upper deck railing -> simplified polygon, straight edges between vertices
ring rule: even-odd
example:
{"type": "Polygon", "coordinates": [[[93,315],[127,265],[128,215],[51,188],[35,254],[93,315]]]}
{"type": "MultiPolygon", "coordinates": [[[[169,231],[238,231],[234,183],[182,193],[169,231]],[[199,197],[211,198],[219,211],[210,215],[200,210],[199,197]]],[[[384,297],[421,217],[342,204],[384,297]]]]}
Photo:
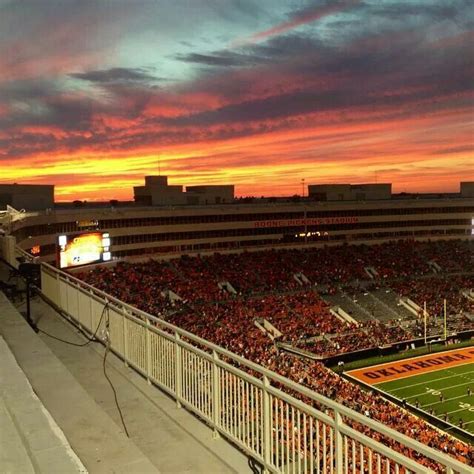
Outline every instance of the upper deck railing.
{"type": "Polygon", "coordinates": [[[224,436],[251,457],[263,465],[266,472],[298,473],[345,473],[354,472],[381,473],[438,472],[468,474],[473,469],[446,455],[261,366],[129,305],[47,264],[42,264],[42,293],[63,311],[65,315],[90,333],[97,332],[115,353],[149,381],[173,397],[179,405],[187,408],[210,426],[215,434],[224,436]],[[419,464],[420,459],[429,460],[429,467],[419,464]],[[409,458],[401,453],[411,453],[409,458]]]}

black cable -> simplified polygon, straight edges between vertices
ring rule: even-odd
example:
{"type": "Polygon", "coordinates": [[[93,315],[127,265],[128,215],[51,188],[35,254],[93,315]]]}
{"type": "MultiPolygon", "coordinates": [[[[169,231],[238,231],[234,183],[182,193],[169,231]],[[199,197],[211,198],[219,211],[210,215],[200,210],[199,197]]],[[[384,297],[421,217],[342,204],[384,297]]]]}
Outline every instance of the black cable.
{"type": "Polygon", "coordinates": [[[264,467],[254,459],[249,457],[248,460],[248,464],[253,474],[261,474],[263,471],[262,467],[264,467]]]}
{"type": "Polygon", "coordinates": [[[109,307],[109,302],[106,302],[103,309],[97,326],[94,333],[90,339],[85,333],[81,331],[84,336],[88,340],[84,343],[76,343],[62,339],[47,332],[36,326],[39,332],[40,332],[51,338],[70,345],[78,347],[83,347],[87,346],[90,342],[100,342],[100,339],[97,339],[96,336],[101,324],[105,314],[105,310],[109,307]]]}
{"type": "Polygon", "coordinates": [[[109,301],[104,306],[97,326],[91,339],[83,333],[88,340],[84,343],[80,344],[65,340],[48,333],[39,328],[37,330],[49,337],[64,343],[78,347],[84,347],[91,342],[102,342],[101,340],[96,338],[97,333],[99,329],[105,314],[107,314],[106,321],[106,339],[105,350],[103,360],[103,372],[105,377],[113,391],[115,403],[125,432],[127,437],[130,438],[118,400],[117,394],[114,386],[106,371],[106,360],[110,347],[110,342],[109,325],[110,327],[109,312],[107,310],[109,306],[109,301]]]}
{"type": "Polygon", "coordinates": [[[113,384],[107,373],[106,368],[106,361],[107,357],[110,347],[109,322],[109,316],[107,312],[106,327],[106,345],[103,360],[103,373],[111,388],[112,389],[117,410],[120,416],[121,422],[127,437],[130,438],[130,436],[126,426],[122,411],[119,404],[118,400],[117,393],[113,384]]]}
{"type": "MultiPolygon", "coordinates": [[[[115,402],[126,436],[130,438],[118,400],[117,393],[113,384],[106,371],[106,361],[110,346],[110,337],[109,328],[110,324],[109,313],[107,310],[106,327],[106,343],[103,361],[103,373],[113,392],[115,402]]],[[[80,347],[84,347],[93,342],[102,342],[96,337],[107,309],[109,306],[109,302],[107,301],[103,308],[98,324],[91,338],[79,328],[81,332],[87,340],[86,342],[81,344],[68,341],[53,335],[41,329],[35,325],[35,328],[40,332],[51,338],[72,346],[80,347]]],[[[5,261],[11,268],[14,268],[5,261]]],[[[1,261],[5,259],[1,258],[1,261]]],[[[39,294],[42,295],[41,291],[39,294]]]]}

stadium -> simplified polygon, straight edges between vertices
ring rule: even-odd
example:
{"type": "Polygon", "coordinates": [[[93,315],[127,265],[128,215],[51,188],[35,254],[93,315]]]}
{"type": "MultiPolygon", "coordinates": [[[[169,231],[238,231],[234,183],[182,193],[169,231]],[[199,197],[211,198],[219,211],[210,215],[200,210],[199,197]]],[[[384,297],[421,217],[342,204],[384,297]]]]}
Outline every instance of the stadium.
{"type": "MultiPolygon", "coordinates": [[[[2,261],[32,284],[33,290],[88,337],[97,338],[104,347],[208,427],[215,438],[222,437],[251,459],[258,472],[426,472],[469,473],[474,466],[474,192],[474,183],[462,182],[459,193],[422,195],[392,194],[390,184],[309,186],[307,197],[234,199],[232,187],[197,187],[184,191],[168,186],[166,177],[147,177],[146,186],[135,189],[135,203],[74,204],[21,211],[9,205],[2,215],[2,261]]],[[[8,280],[1,284],[4,293],[13,298],[17,288],[8,280]]],[[[29,202],[43,202],[36,193],[51,190],[30,190],[29,202]]]]}

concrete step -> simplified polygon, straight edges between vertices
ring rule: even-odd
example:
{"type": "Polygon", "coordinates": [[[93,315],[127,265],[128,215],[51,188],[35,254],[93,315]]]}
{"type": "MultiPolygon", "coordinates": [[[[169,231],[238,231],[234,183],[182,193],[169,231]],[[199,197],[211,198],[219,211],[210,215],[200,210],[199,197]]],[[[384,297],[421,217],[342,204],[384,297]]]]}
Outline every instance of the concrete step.
{"type": "Polygon", "coordinates": [[[4,339],[0,337],[0,403],[0,472],[23,473],[35,472],[42,473],[83,473],[88,472],[73,451],[61,430],[35,394],[24,373],[19,366],[4,339]]]}
{"type": "Polygon", "coordinates": [[[0,471],[5,474],[13,474],[19,472],[26,474],[34,473],[35,471],[30,459],[28,452],[6,405],[2,397],[0,399],[0,471]]]}
{"type": "MultiPolygon", "coordinates": [[[[3,299],[0,292],[0,334],[4,334],[9,346],[28,377],[34,389],[66,435],[72,447],[90,473],[137,473],[142,474],[156,472],[188,474],[230,474],[251,472],[247,457],[223,438],[215,439],[212,429],[182,408],[178,408],[175,401],[148,382],[111,353],[107,357],[107,371],[115,387],[130,437],[125,436],[111,389],[103,373],[103,346],[90,344],[84,347],[74,347],[48,337],[43,333],[35,334],[10,303],[3,299]]],[[[32,316],[40,328],[60,338],[77,343],[84,342],[84,338],[38,297],[32,300],[32,316]]]]}
{"type": "MultiPolygon", "coordinates": [[[[155,473],[160,472],[125,434],[102,408],[94,401],[57,357],[30,327],[16,309],[0,291],[0,333],[4,338],[3,351],[0,355],[0,384],[4,400],[15,417],[15,425],[21,429],[20,434],[36,472],[65,474],[78,472],[105,473],[155,473]],[[12,363],[4,364],[7,359],[15,361],[16,369],[24,375],[15,379],[12,363]]],[[[81,348],[71,348],[76,350],[71,357],[81,357],[81,348]]]]}

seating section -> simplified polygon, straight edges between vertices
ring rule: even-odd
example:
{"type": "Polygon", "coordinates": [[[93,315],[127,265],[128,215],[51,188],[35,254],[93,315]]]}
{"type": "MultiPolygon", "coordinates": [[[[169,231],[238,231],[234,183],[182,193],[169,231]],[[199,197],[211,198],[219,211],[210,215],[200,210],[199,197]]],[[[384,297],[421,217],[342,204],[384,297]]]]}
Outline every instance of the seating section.
{"type": "Polygon", "coordinates": [[[98,267],[93,271],[80,276],[92,284],[153,314],[167,318],[169,312],[185,317],[186,313],[198,312],[208,318],[225,316],[227,324],[238,324],[244,313],[251,323],[256,319],[265,318],[283,334],[280,340],[304,346],[322,356],[329,356],[420,337],[420,319],[398,303],[401,297],[406,296],[421,306],[427,300],[428,312],[433,318],[429,319],[430,334],[443,333],[440,327],[444,297],[448,303],[448,324],[452,331],[458,332],[469,328],[470,321],[467,315],[474,313],[474,304],[460,292],[474,287],[474,277],[467,274],[428,273],[430,266],[420,264],[427,259],[436,260],[441,268],[472,269],[468,263],[473,255],[472,245],[466,242],[454,241],[432,244],[401,241],[390,244],[375,246],[344,246],[318,249],[271,251],[200,257],[185,256],[171,261],[150,260],[144,263],[119,263],[113,267],[98,267]],[[356,326],[348,323],[330,313],[331,306],[338,306],[359,322],[356,326]],[[366,267],[375,268],[380,277],[374,281],[365,271],[366,267]],[[222,288],[221,282],[229,282],[237,291],[236,295],[222,288]],[[299,282],[293,277],[296,272],[304,274],[310,283],[299,282]],[[178,295],[181,301],[172,300],[168,296],[169,290],[178,295]],[[407,320],[411,323],[401,326],[401,322],[407,320]],[[407,267],[413,273],[407,277],[407,267]],[[452,257],[447,256],[452,248],[452,257]]]}
{"type": "MultiPolygon", "coordinates": [[[[439,432],[423,421],[373,393],[366,392],[326,368],[322,363],[289,355],[279,349],[278,342],[285,342],[323,356],[329,356],[413,339],[423,335],[423,319],[398,306],[399,297],[406,296],[421,306],[426,300],[430,316],[429,331],[434,334],[441,334],[443,298],[448,300],[448,330],[457,332],[473,328],[468,314],[474,314],[474,304],[459,291],[474,288],[474,278],[470,264],[473,254],[472,244],[460,241],[439,243],[397,242],[375,246],[344,246],[331,248],[275,251],[194,257],[185,256],[169,262],[153,260],[145,263],[118,263],[113,267],[100,267],[79,276],[89,283],[127,302],[283,375],[354,409],[430,446],[442,449],[447,453],[465,462],[474,464],[474,448],[439,432]],[[353,302],[345,308],[356,308],[364,315],[357,324],[349,323],[331,313],[330,304],[338,304],[344,309],[344,302],[353,302]],[[283,334],[274,342],[253,323],[262,318],[266,319],[283,334]],[[294,273],[303,273],[311,283],[302,285],[293,278],[294,273]],[[218,287],[224,280],[237,290],[237,295],[218,287]],[[365,272],[364,267],[373,267],[379,276],[374,280],[365,272]],[[169,289],[182,299],[174,302],[168,297],[169,289]],[[427,261],[435,261],[442,270],[435,272],[427,261]]],[[[437,466],[422,458],[426,465],[437,470],[437,466]]],[[[393,445],[395,449],[402,450],[401,446],[393,445]]]]}
{"type": "Polygon", "coordinates": [[[402,281],[397,281],[392,283],[392,287],[399,295],[408,297],[423,308],[425,301],[427,304],[427,311],[430,316],[442,318],[444,313],[444,298],[447,302],[447,311],[449,315],[453,315],[468,312],[474,312],[474,302],[471,301],[462,294],[462,290],[473,288],[474,284],[474,276],[466,276],[452,275],[448,277],[420,279],[406,279],[402,281]]]}

